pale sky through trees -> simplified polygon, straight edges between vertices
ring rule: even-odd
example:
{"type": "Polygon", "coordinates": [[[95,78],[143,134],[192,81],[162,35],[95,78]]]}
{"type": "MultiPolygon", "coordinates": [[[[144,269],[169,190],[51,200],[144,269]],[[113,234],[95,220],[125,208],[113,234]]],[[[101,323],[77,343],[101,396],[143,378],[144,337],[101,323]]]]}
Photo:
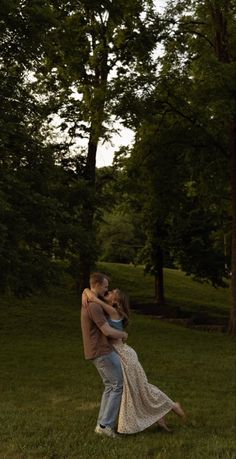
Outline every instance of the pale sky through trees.
{"type": "MultiPolygon", "coordinates": [[[[120,146],[127,146],[131,144],[134,138],[134,135],[132,130],[124,128],[120,125],[120,134],[114,134],[112,137],[111,142],[107,142],[103,144],[99,144],[97,154],[97,158],[96,163],[97,167],[102,167],[107,166],[112,164],[114,152],[119,149],[120,146]]],[[[167,2],[167,0],[155,0],[156,9],[162,13],[167,2]]],[[[117,129],[119,129],[119,125],[117,123],[117,129]]]]}

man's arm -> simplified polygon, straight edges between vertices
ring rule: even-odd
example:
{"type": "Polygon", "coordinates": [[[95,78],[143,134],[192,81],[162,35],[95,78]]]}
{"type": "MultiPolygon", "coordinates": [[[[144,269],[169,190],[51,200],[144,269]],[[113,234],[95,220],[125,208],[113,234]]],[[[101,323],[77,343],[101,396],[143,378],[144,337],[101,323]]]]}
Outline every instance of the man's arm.
{"type": "Polygon", "coordinates": [[[100,305],[96,303],[90,303],[90,305],[87,309],[91,318],[104,335],[110,338],[118,339],[127,340],[128,336],[127,332],[117,330],[110,326],[104,314],[104,312],[100,305]]]}
{"type": "Polygon", "coordinates": [[[125,341],[127,340],[128,336],[128,335],[126,332],[117,330],[112,327],[107,323],[106,323],[99,327],[103,334],[108,337],[115,339],[121,339],[125,341]]]}

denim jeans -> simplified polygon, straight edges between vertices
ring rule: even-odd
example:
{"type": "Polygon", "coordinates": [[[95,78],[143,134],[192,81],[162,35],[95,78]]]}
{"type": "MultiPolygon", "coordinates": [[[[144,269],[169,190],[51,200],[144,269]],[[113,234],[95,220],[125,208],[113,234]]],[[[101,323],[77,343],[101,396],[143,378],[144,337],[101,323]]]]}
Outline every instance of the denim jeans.
{"type": "Polygon", "coordinates": [[[123,388],[123,375],[120,361],[119,357],[117,353],[113,351],[109,354],[98,357],[92,361],[97,369],[103,381],[105,389],[102,396],[99,414],[97,423],[106,426],[110,426],[112,429],[115,426],[119,411],[121,400],[123,388]]]}

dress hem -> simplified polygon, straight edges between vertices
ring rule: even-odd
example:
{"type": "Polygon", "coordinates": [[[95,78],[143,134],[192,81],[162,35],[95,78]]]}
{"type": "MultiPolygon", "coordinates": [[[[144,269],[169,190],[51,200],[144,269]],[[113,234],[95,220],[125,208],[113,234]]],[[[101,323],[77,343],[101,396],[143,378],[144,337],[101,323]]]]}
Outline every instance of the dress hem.
{"type": "Polygon", "coordinates": [[[161,419],[173,409],[171,408],[169,408],[164,411],[161,416],[158,416],[158,415],[154,418],[156,419],[149,422],[144,426],[143,426],[136,430],[130,431],[124,431],[117,429],[117,432],[120,434],[124,434],[122,435],[129,434],[127,435],[138,433],[143,431],[149,427],[150,427],[154,424],[159,420],[161,419]]]}

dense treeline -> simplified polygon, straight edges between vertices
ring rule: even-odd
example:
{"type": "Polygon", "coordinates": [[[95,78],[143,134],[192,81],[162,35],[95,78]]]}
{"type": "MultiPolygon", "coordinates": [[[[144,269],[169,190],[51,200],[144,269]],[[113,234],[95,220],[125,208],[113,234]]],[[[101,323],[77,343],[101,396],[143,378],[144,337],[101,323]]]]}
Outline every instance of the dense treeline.
{"type": "Polygon", "coordinates": [[[232,277],[232,311],[229,330],[235,333],[236,301],[235,273],[236,253],[236,175],[235,142],[236,103],[235,84],[235,6],[233,1],[169,1],[163,15],[158,14],[151,1],[80,2],[15,0],[11,2],[1,1],[0,58],[0,79],[1,95],[0,118],[1,132],[0,155],[0,248],[1,292],[11,291],[20,296],[42,289],[57,279],[58,270],[65,266],[76,280],[78,289],[87,285],[89,274],[98,257],[111,261],[143,263],[146,270],[154,274],[157,302],[165,303],[163,266],[178,267],[199,280],[210,281],[214,286],[225,285],[227,277],[232,277]],[[113,166],[96,171],[96,153],[99,140],[108,139],[114,118],[122,119],[124,125],[136,131],[133,148],[117,151],[113,166]],[[86,139],[87,147],[79,147],[79,139],[86,139]],[[161,55],[154,50],[161,45],[161,55]]]}

